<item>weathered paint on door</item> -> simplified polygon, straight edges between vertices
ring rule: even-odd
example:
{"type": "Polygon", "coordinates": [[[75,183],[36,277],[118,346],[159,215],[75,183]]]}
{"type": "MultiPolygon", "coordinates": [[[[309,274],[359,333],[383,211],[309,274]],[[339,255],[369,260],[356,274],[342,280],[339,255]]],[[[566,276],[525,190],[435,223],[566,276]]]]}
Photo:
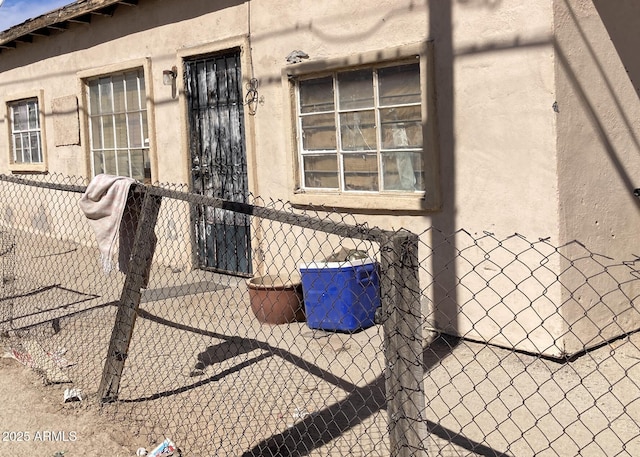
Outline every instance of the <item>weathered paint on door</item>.
{"type": "MultiPolygon", "coordinates": [[[[247,164],[244,131],[242,85],[239,50],[224,54],[209,56],[185,61],[185,80],[189,111],[190,150],[193,190],[200,194],[243,203],[248,201],[247,164]]],[[[249,216],[199,205],[195,209],[195,231],[197,256],[200,268],[244,275],[251,274],[250,225],[249,216]]]]}

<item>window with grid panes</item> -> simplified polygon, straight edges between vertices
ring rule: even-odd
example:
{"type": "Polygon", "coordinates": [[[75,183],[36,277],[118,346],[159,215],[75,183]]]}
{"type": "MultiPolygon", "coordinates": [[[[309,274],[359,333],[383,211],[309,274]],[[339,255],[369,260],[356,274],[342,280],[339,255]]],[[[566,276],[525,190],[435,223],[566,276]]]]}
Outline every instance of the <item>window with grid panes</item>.
{"type": "Polygon", "coordinates": [[[87,80],[91,159],[93,175],[103,173],[131,177],[143,182],[151,182],[150,169],[146,98],[144,74],[142,68],[87,80]]]}
{"type": "Polygon", "coordinates": [[[8,103],[10,115],[11,129],[11,143],[12,163],[21,165],[28,164],[39,164],[43,162],[43,153],[38,98],[35,97],[8,103]]]}
{"type": "Polygon", "coordinates": [[[301,188],[310,191],[418,193],[425,190],[423,147],[422,100],[419,62],[412,62],[375,66],[347,71],[338,71],[319,77],[301,77],[297,81],[298,144],[301,188]]]}

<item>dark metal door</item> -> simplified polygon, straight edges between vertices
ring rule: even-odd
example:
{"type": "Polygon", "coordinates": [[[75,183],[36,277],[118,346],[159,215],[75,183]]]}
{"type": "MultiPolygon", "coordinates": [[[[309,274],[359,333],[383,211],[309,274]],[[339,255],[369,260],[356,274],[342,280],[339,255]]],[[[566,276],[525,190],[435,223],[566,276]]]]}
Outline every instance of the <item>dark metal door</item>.
{"type": "MultiPolygon", "coordinates": [[[[193,191],[204,195],[244,203],[248,201],[247,165],[244,132],[242,85],[239,51],[234,51],[227,54],[211,56],[185,61],[185,82],[189,111],[190,151],[193,191]]],[[[249,216],[220,209],[198,205],[195,210],[195,221],[196,249],[200,268],[209,269],[243,275],[251,274],[249,216]]]]}

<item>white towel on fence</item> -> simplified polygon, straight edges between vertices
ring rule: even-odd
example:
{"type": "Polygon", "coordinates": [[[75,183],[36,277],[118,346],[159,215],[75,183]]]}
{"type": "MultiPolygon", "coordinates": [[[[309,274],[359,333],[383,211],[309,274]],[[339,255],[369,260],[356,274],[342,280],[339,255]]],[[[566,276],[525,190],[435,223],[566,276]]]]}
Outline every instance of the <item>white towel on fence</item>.
{"type": "MultiPolygon", "coordinates": [[[[103,268],[107,273],[113,270],[113,258],[116,248],[116,241],[118,237],[123,214],[127,201],[130,186],[136,182],[134,179],[127,177],[99,174],[92,179],[80,200],[79,205],[95,232],[103,268]]],[[[120,262],[120,269],[127,268],[120,262]]],[[[133,239],[133,233],[129,236],[133,239]]]]}

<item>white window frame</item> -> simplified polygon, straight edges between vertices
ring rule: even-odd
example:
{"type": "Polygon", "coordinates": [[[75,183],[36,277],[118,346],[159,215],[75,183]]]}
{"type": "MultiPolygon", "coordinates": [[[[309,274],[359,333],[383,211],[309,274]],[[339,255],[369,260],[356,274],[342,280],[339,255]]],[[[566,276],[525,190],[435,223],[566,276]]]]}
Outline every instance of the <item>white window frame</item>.
{"type": "Polygon", "coordinates": [[[5,100],[9,145],[9,170],[13,172],[47,172],[46,140],[44,124],[43,99],[43,91],[35,91],[26,93],[13,95],[5,100]],[[16,131],[14,120],[14,106],[34,102],[35,102],[37,111],[37,125],[33,126],[29,125],[26,130],[16,131]],[[17,158],[16,141],[18,136],[22,137],[36,133],[37,137],[37,150],[35,160],[32,153],[26,161],[24,156],[19,159],[17,158]]]}
{"type": "MultiPolygon", "coordinates": [[[[133,177],[143,181],[150,181],[149,136],[147,106],[147,88],[143,68],[133,68],[125,71],[121,71],[86,79],[87,94],[89,145],[92,175],[104,172],[124,176],[133,177]],[[113,93],[114,78],[137,72],[134,82],[134,92],[136,96],[136,106],[132,107],[128,106],[127,90],[124,89],[124,107],[120,110],[116,109],[113,93]],[[98,93],[98,103],[102,104],[104,90],[108,87],[111,95],[110,102],[107,112],[101,112],[100,106],[94,106],[92,102],[92,94],[89,89],[95,82],[98,93]],[[97,155],[113,155],[114,170],[99,170],[95,161],[97,155]],[[142,151],[142,158],[143,166],[142,175],[134,176],[132,155],[137,151],[142,151]],[[126,169],[119,169],[119,161],[116,157],[120,154],[127,154],[126,169]],[[139,144],[132,144],[133,129],[136,129],[136,134],[141,140],[139,144]],[[111,124],[111,138],[107,142],[105,124],[111,124]],[[124,119],[124,124],[118,124],[118,119],[124,119]],[[99,123],[98,128],[93,128],[93,123],[99,123]],[[99,138],[94,137],[95,132],[99,134],[99,138]],[[149,170],[148,177],[146,171],[149,170]]],[[[122,81],[123,85],[129,84],[126,77],[122,81]]]]}
{"type": "Polygon", "coordinates": [[[422,155],[423,146],[392,150],[383,148],[382,129],[382,112],[387,109],[398,108],[421,108],[422,101],[395,105],[381,105],[378,90],[379,86],[378,81],[379,70],[404,66],[419,63],[414,60],[395,62],[391,64],[374,65],[360,69],[371,74],[373,105],[365,108],[340,108],[340,94],[341,88],[339,82],[340,75],[349,71],[338,71],[325,75],[302,78],[296,80],[296,101],[297,131],[303,132],[303,118],[319,115],[333,115],[336,135],[336,148],[329,150],[305,150],[303,135],[298,133],[297,138],[299,157],[299,188],[306,192],[322,191],[357,192],[380,194],[387,192],[397,194],[424,193],[424,189],[418,188],[401,190],[385,189],[384,169],[382,157],[385,153],[417,153],[422,155]],[[375,132],[375,147],[367,149],[350,150],[344,149],[342,115],[358,112],[372,112],[375,132]],[[318,112],[304,113],[300,110],[302,102],[300,95],[300,84],[309,81],[331,78],[333,89],[333,106],[331,110],[318,112]],[[338,184],[337,188],[328,188],[305,186],[305,174],[304,157],[330,156],[336,155],[338,184]],[[377,189],[348,189],[347,176],[354,173],[346,170],[345,163],[346,158],[350,156],[357,156],[363,154],[376,156],[376,177],[377,189]]]}
{"type": "MultiPolygon", "coordinates": [[[[151,179],[145,179],[146,183],[157,181],[157,161],[155,135],[155,115],[151,98],[153,93],[153,82],[151,67],[151,58],[140,58],[116,63],[80,71],[76,73],[78,84],[78,91],[83,95],[80,99],[80,111],[85,114],[80,117],[80,126],[86,161],[84,166],[88,177],[95,176],[93,164],[91,138],[89,115],[89,97],[87,81],[104,76],[109,76],[134,70],[141,69],[144,76],[146,97],[144,104],[147,114],[147,121],[148,143],[144,145],[147,149],[146,153],[150,164],[151,179]]],[[[160,71],[159,78],[163,77],[160,71]]]]}
{"type": "MultiPolygon", "coordinates": [[[[344,208],[382,210],[402,210],[414,212],[434,211],[440,209],[441,203],[436,131],[432,54],[431,43],[427,42],[355,55],[344,59],[332,59],[313,62],[309,61],[285,67],[282,72],[283,82],[288,88],[289,104],[291,123],[291,160],[294,188],[290,197],[293,204],[302,205],[326,206],[334,208],[344,208]],[[303,152],[302,144],[298,93],[297,89],[298,81],[332,75],[348,70],[391,67],[408,63],[419,60],[421,93],[421,111],[423,136],[422,157],[423,163],[424,191],[400,191],[396,190],[382,191],[344,190],[343,184],[337,189],[305,188],[303,181],[304,177],[302,158],[315,152],[303,152]]],[[[343,173],[339,139],[340,129],[336,123],[337,148],[339,173],[343,173]]],[[[378,166],[378,190],[382,185],[381,176],[382,170],[378,166]]],[[[339,108],[336,102],[334,109],[337,117],[339,114],[339,108]]],[[[379,146],[376,153],[380,154],[379,146]]]]}

